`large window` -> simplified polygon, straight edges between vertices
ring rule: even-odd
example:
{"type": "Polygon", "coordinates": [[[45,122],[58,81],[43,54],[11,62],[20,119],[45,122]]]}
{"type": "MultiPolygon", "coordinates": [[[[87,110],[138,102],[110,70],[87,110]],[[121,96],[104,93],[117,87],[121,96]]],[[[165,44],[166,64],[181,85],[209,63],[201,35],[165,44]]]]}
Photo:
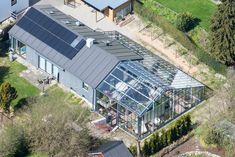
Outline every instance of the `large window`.
{"type": "Polygon", "coordinates": [[[46,60],[43,58],[39,56],[39,68],[45,71],[46,64],[46,60]]]}
{"type": "Polygon", "coordinates": [[[58,75],[59,71],[57,67],[55,65],[51,65],[53,66],[53,76],[57,78],[58,80],[58,75]]]}
{"type": "Polygon", "coordinates": [[[53,75],[54,77],[58,78],[58,75],[59,71],[58,67],[57,67],[47,60],[39,56],[39,57],[38,61],[39,59],[39,64],[38,64],[40,69],[41,69],[48,73],[49,74],[53,75]]]}
{"type": "Polygon", "coordinates": [[[11,0],[11,6],[15,5],[17,2],[17,0],[11,0]]]}
{"type": "Polygon", "coordinates": [[[50,62],[46,61],[46,72],[50,74],[52,74],[52,64],[50,62]]]}

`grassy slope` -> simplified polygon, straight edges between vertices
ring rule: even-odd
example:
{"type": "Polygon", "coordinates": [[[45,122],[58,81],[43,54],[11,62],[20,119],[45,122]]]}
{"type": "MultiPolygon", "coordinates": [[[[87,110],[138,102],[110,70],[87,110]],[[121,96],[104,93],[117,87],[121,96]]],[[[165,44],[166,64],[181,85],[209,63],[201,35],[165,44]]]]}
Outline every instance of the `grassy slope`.
{"type": "Polygon", "coordinates": [[[193,16],[198,18],[201,20],[200,24],[204,29],[209,30],[210,21],[211,17],[216,9],[216,5],[214,4],[209,0],[154,0],[173,10],[177,12],[188,12],[192,13],[193,16]]]}

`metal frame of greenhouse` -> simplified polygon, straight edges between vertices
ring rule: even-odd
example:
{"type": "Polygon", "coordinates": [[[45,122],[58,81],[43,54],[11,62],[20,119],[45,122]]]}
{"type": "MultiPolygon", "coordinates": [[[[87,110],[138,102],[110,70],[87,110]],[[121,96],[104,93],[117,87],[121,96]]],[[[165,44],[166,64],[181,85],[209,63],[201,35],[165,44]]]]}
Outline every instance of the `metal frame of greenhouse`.
{"type": "Polygon", "coordinates": [[[211,93],[211,89],[180,70],[168,62],[153,54],[145,48],[126,37],[118,32],[115,31],[111,32],[106,32],[104,33],[114,40],[119,42],[126,47],[134,51],[144,59],[132,61],[134,60],[120,62],[96,89],[97,96],[96,111],[104,115],[109,115],[111,124],[115,126],[117,125],[122,129],[133,135],[140,140],[146,137],[167,123],[191,109],[209,97],[211,93]]]}

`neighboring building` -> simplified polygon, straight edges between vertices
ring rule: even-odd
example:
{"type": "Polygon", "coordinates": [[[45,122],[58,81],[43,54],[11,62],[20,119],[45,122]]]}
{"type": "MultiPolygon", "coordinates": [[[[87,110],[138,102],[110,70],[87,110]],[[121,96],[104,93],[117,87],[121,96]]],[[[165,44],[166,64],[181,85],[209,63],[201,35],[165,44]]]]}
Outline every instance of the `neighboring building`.
{"type": "Polygon", "coordinates": [[[117,32],[98,32],[88,27],[79,21],[49,5],[31,7],[9,32],[12,48],[27,61],[38,68],[57,78],[58,82],[70,88],[90,102],[92,109],[97,112],[106,117],[111,126],[117,126],[138,138],[142,139],[149,135],[164,125],[208,98],[208,91],[210,91],[206,86],[183,72],[168,62],[153,54],[145,48],[117,32]]]}
{"type": "Polygon", "coordinates": [[[129,150],[128,149],[122,141],[112,141],[110,142],[109,142],[101,146],[97,149],[91,153],[90,152],[89,157],[133,157],[129,150]]]}
{"type": "Polygon", "coordinates": [[[111,20],[114,21],[116,17],[117,18],[121,19],[123,18],[127,15],[132,11],[132,0],[81,0],[92,7],[98,11],[102,13],[106,16],[111,20]]]}
{"type": "Polygon", "coordinates": [[[17,16],[29,6],[29,0],[1,0],[0,5],[0,22],[2,22],[7,19],[11,17],[16,18],[17,18],[17,16]]]}

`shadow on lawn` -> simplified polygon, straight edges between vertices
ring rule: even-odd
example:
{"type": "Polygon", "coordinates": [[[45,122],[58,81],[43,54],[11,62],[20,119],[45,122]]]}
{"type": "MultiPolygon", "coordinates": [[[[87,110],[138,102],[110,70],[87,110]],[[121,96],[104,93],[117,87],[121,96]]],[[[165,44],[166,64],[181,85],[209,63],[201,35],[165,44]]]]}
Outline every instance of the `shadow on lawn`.
{"type": "Polygon", "coordinates": [[[2,57],[6,57],[7,55],[7,53],[9,49],[9,40],[0,40],[0,59],[2,57]]]}
{"type": "Polygon", "coordinates": [[[188,32],[192,30],[200,24],[201,20],[202,19],[200,19],[196,17],[196,18],[193,19],[193,21],[186,32],[188,32]]]}
{"type": "Polygon", "coordinates": [[[9,73],[10,68],[5,66],[0,66],[0,84],[3,83],[5,78],[9,73]]]}
{"type": "Polygon", "coordinates": [[[14,109],[27,108],[28,108],[28,106],[36,103],[37,101],[37,97],[28,97],[20,99],[16,105],[15,104],[14,109]]]}

